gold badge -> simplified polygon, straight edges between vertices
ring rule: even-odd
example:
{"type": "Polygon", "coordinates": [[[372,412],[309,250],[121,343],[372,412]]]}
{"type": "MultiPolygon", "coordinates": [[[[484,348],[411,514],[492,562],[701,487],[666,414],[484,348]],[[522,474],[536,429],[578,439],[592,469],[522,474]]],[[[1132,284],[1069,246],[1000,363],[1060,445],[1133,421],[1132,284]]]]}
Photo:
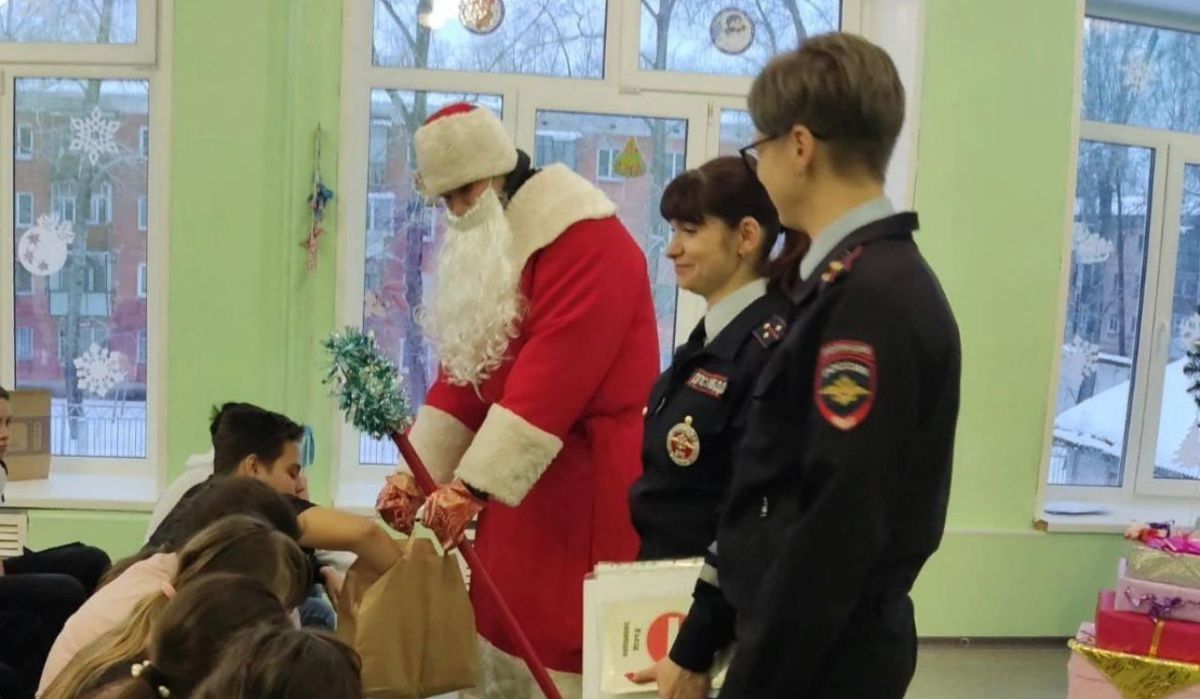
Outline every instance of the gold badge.
{"type": "Polygon", "coordinates": [[[693,419],[689,415],[684,421],[672,427],[667,436],[667,451],[672,461],[677,465],[683,467],[688,467],[696,463],[700,454],[700,440],[697,432],[692,425],[693,419]]]}

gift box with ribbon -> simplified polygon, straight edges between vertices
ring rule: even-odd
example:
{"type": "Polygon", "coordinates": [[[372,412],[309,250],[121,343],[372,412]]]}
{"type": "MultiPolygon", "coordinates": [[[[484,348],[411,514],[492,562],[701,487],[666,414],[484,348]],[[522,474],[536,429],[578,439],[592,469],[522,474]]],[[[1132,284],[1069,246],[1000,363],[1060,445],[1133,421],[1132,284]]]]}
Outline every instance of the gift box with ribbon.
{"type": "Polygon", "coordinates": [[[1127,575],[1135,579],[1193,588],[1200,588],[1200,555],[1183,552],[1160,550],[1147,546],[1138,546],[1130,551],[1127,563],[1127,575]]]}
{"type": "Polygon", "coordinates": [[[1174,621],[1161,617],[1156,619],[1146,614],[1116,610],[1116,591],[1101,591],[1096,617],[1096,644],[1099,649],[1142,656],[1193,663],[1200,662],[1200,624],[1183,621],[1174,621]]]}
{"type": "Polygon", "coordinates": [[[1114,607],[1117,611],[1136,612],[1157,618],[1200,623],[1200,589],[1136,579],[1128,574],[1126,560],[1121,560],[1118,566],[1118,576],[1114,607]]]}

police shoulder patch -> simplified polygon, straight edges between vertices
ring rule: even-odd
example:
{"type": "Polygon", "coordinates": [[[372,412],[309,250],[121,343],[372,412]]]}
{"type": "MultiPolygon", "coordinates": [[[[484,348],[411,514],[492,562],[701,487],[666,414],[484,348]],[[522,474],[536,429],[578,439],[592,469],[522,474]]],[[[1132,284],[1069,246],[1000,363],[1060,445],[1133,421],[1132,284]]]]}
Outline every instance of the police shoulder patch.
{"type": "Polygon", "coordinates": [[[872,346],[860,341],[838,340],[825,343],[819,350],[814,387],[814,398],[819,411],[826,421],[838,430],[849,431],[857,427],[868,417],[875,401],[877,386],[876,352],[872,346]]]}
{"type": "Polygon", "coordinates": [[[771,347],[782,339],[788,323],[779,315],[774,315],[769,318],[763,324],[758,326],[754,329],[753,334],[757,341],[765,348],[771,347]]]}

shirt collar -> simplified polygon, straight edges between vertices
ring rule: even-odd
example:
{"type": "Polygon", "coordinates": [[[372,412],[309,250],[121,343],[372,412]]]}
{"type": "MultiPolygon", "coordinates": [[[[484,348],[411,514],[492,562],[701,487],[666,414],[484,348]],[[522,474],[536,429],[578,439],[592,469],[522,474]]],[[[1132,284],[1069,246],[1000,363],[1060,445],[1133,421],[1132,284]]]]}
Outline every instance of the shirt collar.
{"type": "Polygon", "coordinates": [[[755,279],[722,299],[708,309],[704,319],[705,335],[705,345],[710,344],[738,315],[755,301],[765,295],[767,291],[767,283],[765,279],[755,279]]]}
{"type": "Polygon", "coordinates": [[[851,234],[869,224],[895,214],[894,206],[886,196],[881,196],[862,204],[836,219],[813,239],[811,247],[800,263],[800,279],[808,279],[814,272],[816,267],[843,241],[851,234]]]}

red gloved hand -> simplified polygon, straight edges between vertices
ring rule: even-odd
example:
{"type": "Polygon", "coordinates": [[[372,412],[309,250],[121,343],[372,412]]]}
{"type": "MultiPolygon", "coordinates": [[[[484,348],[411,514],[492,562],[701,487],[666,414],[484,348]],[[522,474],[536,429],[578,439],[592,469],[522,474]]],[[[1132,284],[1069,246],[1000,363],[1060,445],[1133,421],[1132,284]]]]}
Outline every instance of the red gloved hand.
{"type": "Polygon", "coordinates": [[[419,515],[424,525],[432,531],[447,551],[457,546],[463,539],[467,525],[485,507],[486,499],[473,493],[465,483],[457,479],[451,483],[442,486],[427,499],[419,515]]]}
{"type": "Polygon", "coordinates": [[[417,513],[425,499],[414,477],[410,473],[397,472],[388,477],[385,485],[381,490],[377,499],[376,508],[385,523],[395,530],[411,536],[417,513]]]}

